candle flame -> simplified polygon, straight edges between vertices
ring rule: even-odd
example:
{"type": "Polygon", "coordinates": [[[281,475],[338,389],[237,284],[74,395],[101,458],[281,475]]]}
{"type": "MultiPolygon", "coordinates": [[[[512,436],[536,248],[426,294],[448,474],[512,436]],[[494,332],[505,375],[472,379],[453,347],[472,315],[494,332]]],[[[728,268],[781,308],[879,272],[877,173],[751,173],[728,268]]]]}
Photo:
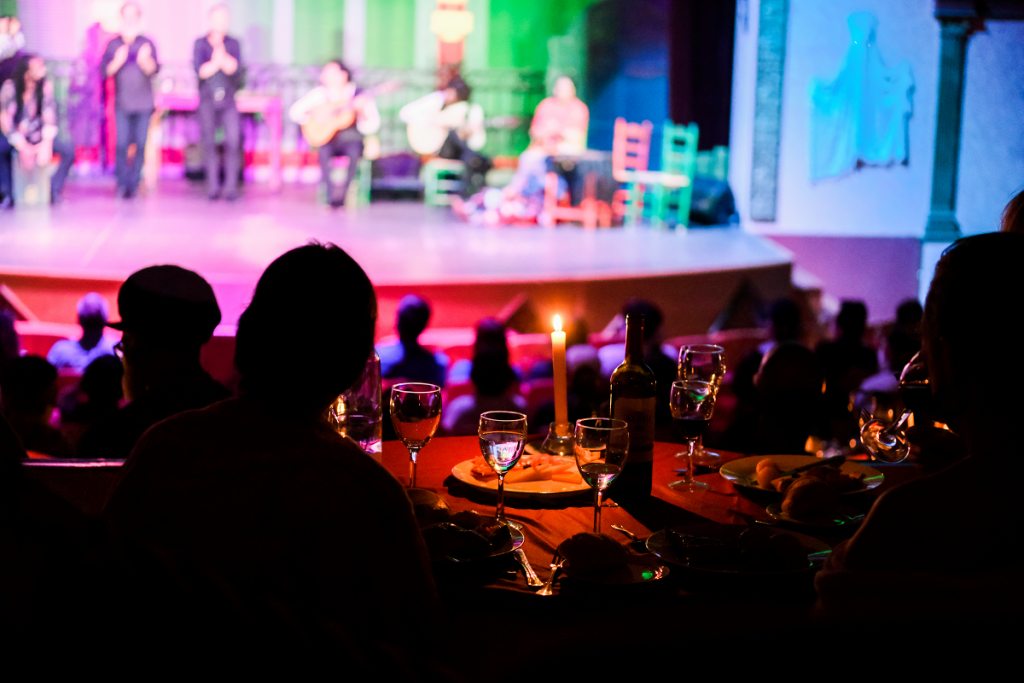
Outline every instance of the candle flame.
{"type": "Polygon", "coordinates": [[[554,331],[558,332],[562,331],[562,324],[561,319],[559,315],[555,315],[553,319],[554,331]]]}

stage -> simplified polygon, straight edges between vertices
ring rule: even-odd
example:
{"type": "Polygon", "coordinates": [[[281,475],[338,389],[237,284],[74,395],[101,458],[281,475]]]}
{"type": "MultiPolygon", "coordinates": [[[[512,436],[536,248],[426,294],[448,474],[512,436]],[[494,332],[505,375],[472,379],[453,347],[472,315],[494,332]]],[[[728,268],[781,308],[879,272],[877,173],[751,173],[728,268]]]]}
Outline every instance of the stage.
{"type": "MultiPolygon", "coordinates": [[[[114,304],[119,285],[134,269],[167,262],[196,270],[210,281],[218,296],[226,327],[236,323],[263,268],[282,252],[312,240],[336,243],[362,264],[377,287],[380,304],[379,335],[391,334],[397,302],[405,293],[419,293],[434,304],[434,327],[468,327],[484,316],[494,315],[518,295],[525,294],[543,320],[556,313],[586,320],[592,331],[601,329],[631,295],[652,299],[666,311],[665,336],[704,332],[746,279],[766,301],[788,293],[790,285],[791,254],[769,240],[734,228],[697,228],[681,232],[615,228],[588,231],[573,225],[488,228],[460,223],[448,209],[434,209],[417,202],[379,202],[354,210],[333,210],[317,203],[314,185],[287,185],[276,194],[259,185],[248,185],[237,203],[208,202],[199,184],[164,179],[155,193],[129,201],[113,199],[113,179],[71,179],[61,205],[49,211],[15,211],[0,214],[0,278],[40,321],[74,323],[76,299],[87,291],[100,291],[114,304]]],[[[301,336],[301,324],[282,311],[282,324],[293,325],[301,336]]]]}

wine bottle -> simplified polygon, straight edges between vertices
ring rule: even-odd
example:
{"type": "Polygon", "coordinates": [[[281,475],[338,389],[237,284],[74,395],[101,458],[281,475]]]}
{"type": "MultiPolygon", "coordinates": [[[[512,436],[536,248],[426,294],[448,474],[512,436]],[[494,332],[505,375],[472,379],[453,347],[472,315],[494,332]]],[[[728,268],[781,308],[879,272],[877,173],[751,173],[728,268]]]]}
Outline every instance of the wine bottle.
{"type": "Polygon", "coordinates": [[[623,420],[628,423],[629,445],[628,456],[624,470],[609,490],[609,495],[618,501],[650,496],[652,486],[653,452],[655,430],[656,376],[644,362],[643,335],[644,318],[639,315],[626,315],[626,343],[624,360],[611,375],[611,417],[623,420]]]}

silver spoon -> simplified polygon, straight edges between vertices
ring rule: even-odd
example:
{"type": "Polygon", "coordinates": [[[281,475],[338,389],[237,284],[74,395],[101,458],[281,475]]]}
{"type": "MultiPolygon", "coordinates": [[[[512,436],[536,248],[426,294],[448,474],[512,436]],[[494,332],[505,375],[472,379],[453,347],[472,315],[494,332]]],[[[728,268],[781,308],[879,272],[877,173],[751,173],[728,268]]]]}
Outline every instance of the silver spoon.
{"type": "Polygon", "coordinates": [[[548,579],[540,590],[536,594],[538,595],[549,596],[553,595],[552,586],[565,561],[556,554],[551,563],[551,573],[548,579]]]}
{"type": "Polygon", "coordinates": [[[520,548],[513,549],[513,555],[522,567],[527,580],[527,584],[532,587],[539,587],[544,585],[529,562],[525,552],[520,548]]]}

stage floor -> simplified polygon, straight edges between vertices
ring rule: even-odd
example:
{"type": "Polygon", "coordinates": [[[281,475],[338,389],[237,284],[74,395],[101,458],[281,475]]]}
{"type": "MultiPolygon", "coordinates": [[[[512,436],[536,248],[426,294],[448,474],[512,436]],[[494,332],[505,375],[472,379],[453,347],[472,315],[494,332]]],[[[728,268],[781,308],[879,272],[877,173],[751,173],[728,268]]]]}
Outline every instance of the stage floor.
{"type": "Polygon", "coordinates": [[[207,201],[200,185],[184,181],[161,181],[158,192],[129,201],[113,199],[113,180],[71,180],[63,204],[47,212],[17,211],[0,214],[0,279],[51,278],[88,281],[109,280],[113,288],[133,271],[151,264],[173,263],[201,272],[216,289],[227,322],[234,322],[243,309],[262,270],[282,252],[313,239],[338,244],[362,264],[378,288],[418,290],[423,287],[561,283],[658,278],[688,274],[785,268],[788,277],[791,254],[767,239],[732,228],[694,229],[687,232],[661,232],[643,228],[588,231],[565,223],[552,230],[535,226],[488,228],[458,222],[449,210],[427,207],[417,202],[378,202],[355,211],[333,210],[315,202],[315,185],[290,185],[277,195],[253,185],[234,203],[207,201]]]}

